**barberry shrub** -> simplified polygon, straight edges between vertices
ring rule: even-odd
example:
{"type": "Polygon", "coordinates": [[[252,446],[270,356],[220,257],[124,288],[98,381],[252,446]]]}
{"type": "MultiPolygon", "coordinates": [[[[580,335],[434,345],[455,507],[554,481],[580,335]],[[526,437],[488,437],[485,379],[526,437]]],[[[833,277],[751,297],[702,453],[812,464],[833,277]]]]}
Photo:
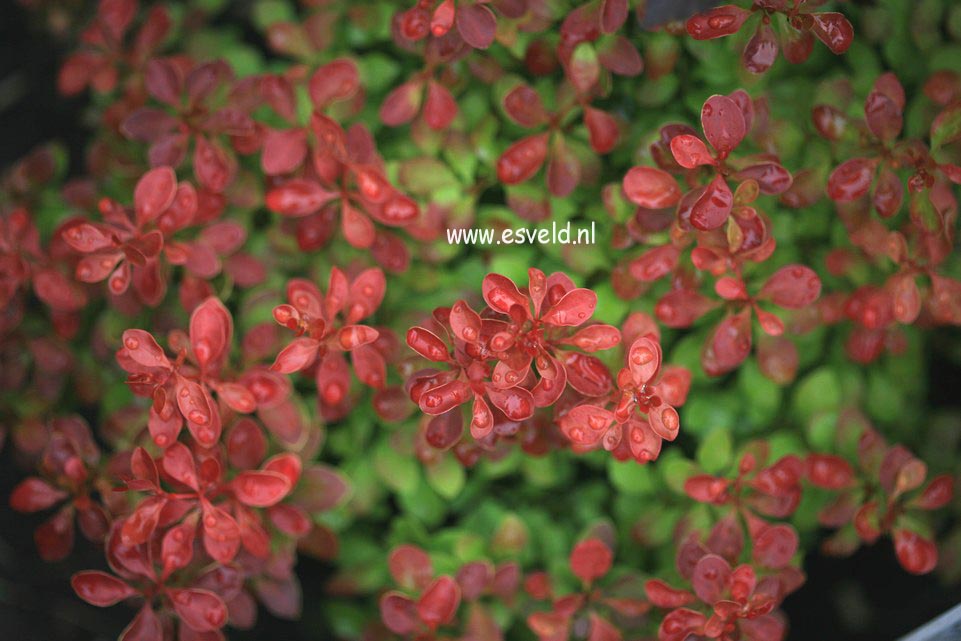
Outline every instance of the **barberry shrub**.
{"type": "Polygon", "coordinates": [[[961,260],[955,248],[961,166],[961,8],[946,0],[855,3],[820,0],[737,0],[659,25],[662,0],[442,0],[170,2],[32,0],[21,4],[72,44],[54,83],[63,96],[83,95],[88,142],[80,165],[66,169],[61,145],[46,143],[4,170],[0,187],[0,444],[19,478],[8,500],[17,513],[43,513],[33,524],[37,555],[46,562],[74,564],[70,587],[93,607],[130,606],[122,641],[214,641],[269,617],[298,618],[305,606],[329,627],[312,638],[492,641],[519,639],[782,641],[792,634],[784,603],[804,588],[806,554],[846,555],[876,544],[906,572],[961,581],[961,506],[955,498],[961,415],[943,392],[961,351],[961,260]],[[448,230],[567,226],[594,230],[593,244],[451,244],[448,230]],[[296,560],[305,555],[326,562],[322,592],[301,594],[296,560]],[[100,551],[97,567],[77,566],[78,547],[100,551]]]}

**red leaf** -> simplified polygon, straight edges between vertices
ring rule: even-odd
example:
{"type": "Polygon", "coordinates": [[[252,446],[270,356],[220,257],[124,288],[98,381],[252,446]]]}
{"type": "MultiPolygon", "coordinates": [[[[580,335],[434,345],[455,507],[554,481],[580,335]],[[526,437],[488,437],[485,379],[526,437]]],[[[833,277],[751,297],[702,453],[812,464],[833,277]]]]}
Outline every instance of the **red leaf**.
{"type": "Polygon", "coordinates": [[[199,490],[197,471],[193,455],[188,447],[179,442],[173,444],[164,451],[162,466],[165,473],[175,480],[192,489],[199,490]]]}
{"type": "Polygon", "coordinates": [[[778,306],[790,309],[800,309],[814,302],[819,297],[821,290],[821,281],[815,272],[806,266],[798,265],[789,265],[782,268],[769,278],[758,294],[758,298],[765,298],[769,299],[778,306]]]}
{"type": "Polygon", "coordinates": [[[395,634],[407,635],[415,631],[419,626],[419,622],[417,606],[409,597],[397,592],[388,592],[382,596],[379,602],[381,619],[386,627],[395,634]]]}
{"type": "Polygon", "coordinates": [[[594,612],[591,612],[590,619],[590,632],[587,641],[622,641],[622,634],[615,626],[594,612]]]}
{"type": "Polygon", "coordinates": [[[461,36],[467,44],[476,49],[486,49],[492,44],[496,33],[496,19],[493,13],[486,5],[479,3],[475,4],[461,4],[458,8],[456,14],[456,26],[461,36]]]}
{"type": "Polygon", "coordinates": [[[702,107],[701,116],[701,124],[706,138],[719,153],[724,156],[740,144],[747,132],[746,122],[739,106],[730,98],[720,95],[714,95],[708,99],[702,107]]]}
{"type": "Polygon", "coordinates": [[[594,405],[584,404],[573,408],[558,421],[565,436],[577,445],[591,446],[597,443],[604,437],[614,420],[614,415],[610,411],[594,405]]]}
{"type": "Polygon", "coordinates": [[[93,252],[98,250],[114,248],[117,244],[110,230],[105,227],[84,222],[78,222],[63,229],[62,237],[71,247],[80,252],[87,253],[93,252]]]}
{"type": "Polygon", "coordinates": [[[882,84],[882,89],[876,85],[867,98],[865,104],[865,113],[867,126],[877,138],[885,142],[894,141],[900,133],[903,125],[902,107],[903,103],[903,90],[894,75],[889,73],[884,75],[895,82],[898,88],[901,99],[900,105],[890,96],[883,91],[883,82],[879,79],[882,84]]]}
{"type": "Polygon", "coordinates": [[[651,209],[663,209],[674,205],[680,200],[681,192],[679,185],[673,176],[660,169],[648,167],[632,167],[623,179],[623,190],[628,200],[639,206],[651,209]]]}
{"type": "Polygon", "coordinates": [[[9,500],[10,508],[20,512],[34,512],[46,509],[67,498],[68,494],[64,491],[53,486],[41,479],[34,477],[30,477],[20,482],[12,491],[9,500]]]}
{"type": "MultiPolygon", "coordinates": [[[[479,339],[482,326],[482,322],[480,317],[464,300],[459,300],[452,306],[449,318],[451,329],[455,336],[469,343],[474,343],[479,339]]],[[[445,347],[445,359],[446,357],[446,345],[445,347]]]]}
{"type": "Polygon", "coordinates": [[[611,567],[613,559],[612,551],[600,540],[591,538],[580,542],[572,550],[569,561],[572,572],[585,584],[589,584],[607,574],[611,567]]]}
{"type": "Polygon", "coordinates": [[[196,530],[196,518],[191,521],[186,521],[176,525],[167,530],[163,537],[161,545],[161,558],[163,565],[163,578],[167,577],[174,571],[187,566],[193,558],[193,547],[196,530]]]}
{"type": "Polygon", "coordinates": [[[900,529],[894,531],[895,550],[899,562],[904,569],[913,574],[925,574],[933,570],[937,564],[938,554],[935,544],[930,540],[910,530],[900,529]]]}
{"type": "Polygon", "coordinates": [[[591,290],[579,288],[568,292],[545,312],[541,316],[541,321],[546,324],[556,326],[578,326],[587,321],[593,313],[597,303],[597,295],[591,290]]]}
{"type": "Polygon", "coordinates": [[[945,506],[952,500],[954,492],[954,485],[952,476],[948,474],[944,474],[936,477],[925,487],[921,494],[915,501],[915,505],[921,509],[926,510],[935,510],[945,506]]]}
{"type": "Polygon", "coordinates": [[[424,592],[418,600],[416,606],[417,613],[421,621],[432,630],[453,620],[460,602],[461,597],[460,588],[455,580],[448,576],[441,576],[436,579],[424,592]]]}
{"type": "Polygon", "coordinates": [[[690,477],[686,480],[684,486],[684,490],[687,495],[696,501],[704,503],[723,503],[727,495],[727,490],[729,483],[726,479],[722,479],[705,474],[701,474],[690,477]]]}
{"type": "Polygon", "coordinates": [[[611,151],[617,144],[620,132],[616,120],[607,112],[588,106],[584,112],[584,122],[588,130],[590,143],[594,151],[600,154],[605,154],[611,151]]]}
{"type": "Polygon", "coordinates": [[[850,46],[853,40],[853,28],[849,21],[840,13],[825,12],[812,14],[813,23],[812,30],[817,37],[834,53],[839,55],[845,52],[850,46]]]}
{"type": "Polygon", "coordinates": [[[258,507],[268,507],[280,501],[289,493],[291,486],[289,478],[279,472],[267,471],[243,471],[238,474],[232,482],[234,493],[238,500],[247,505],[258,507]]]}
{"type": "Polygon", "coordinates": [[[828,179],[827,191],[829,198],[837,202],[848,202],[856,200],[867,194],[871,186],[875,168],[877,163],[874,159],[858,158],[853,158],[846,161],[833,170],[828,179]]]}
{"type": "Polygon", "coordinates": [[[127,598],[134,596],[138,593],[123,581],[109,574],[99,571],[85,571],[74,574],[71,578],[71,585],[76,593],[82,600],[99,607],[106,607],[114,605],[127,598]]]}
{"type": "Polygon", "coordinates": [[[438,450],[447,450],[454,446],[460,439],[463,432],[463,415],[457,407],[447,412],[433,417],[428,422],[424,432],[424,437],[427,443],[438,450]]]}
{"type": "Polygon", "coordinates": [[[149,94],[161,102],[176,107],[180,101],[180,94],[183,88],[183,80],[177,66],[167,59],[155,59],[148,60],[144,69],[144,84],[149,94]]]}
{"type": "Polygon", "coordinates": [[[554,197],[561,198],[568,196],[577,186],[581,177],[581,165],[579,160],[567,145],[562,137],[556,137],[550,153],[547,169],[547,184],[550,192],[554,197]]]}
{"type": "Polygon", "coordinates": [[[639,388],[652,382],[660,369],[662,357],[661,348],[657,342],[647,337],[640,337],[634,341],[629,350],[628,357],[628,363],[634,384],[639,388]]]}
{"type": "Polygon", "coordinates": [[[433,567],[429,555],[421,549],[415,546],[407,544],[403,544],[394,548],[388,557],[388,568],[395,582],[404,589],[412,591],[419,591],[424,589],[430,582],[433,576],[433,567]]]}
{"type": "MultiPolygon", "coordinates": [[[[371,268],[362,272],[351,282],[346,302],[347,310],[346,323],[354,323],[371,315],[377,310],[383,299],[386,289],[386,280],[383,271],[378,268],[371,268]]],[[[332,314],[332,310],[328,310],[328,314],[332,314]]]]}
{"type": "Polygon", "coordinates": [[[458,106],[451,92],[444,86],[431,79],[428,83],[426,101],[424,107],[424,120],[430,128],[437,131],[447,129],[458,114],[458,106]]]}
{"type": "Polygon", "coordinates": [[[677,163],[682,167],[690,169],[703,165],[716,165],[717,163],[703,141],[699,138],[695,136],[687,134],[682,134],[672,138],[670,144],[671,151],[677,163]]]}
{"type": "Polygon", "coordinates": [[[703,631],[707,618],[702,614],[686,608],[681,608],[669,612],[662,621],[658,630],[658,641],[685,641],[691,634],[698,634],[703,631]]]}
{"type": "Polygon", "coordinates": [[[456,10],[454,0],[443,0],[436,8],[431,18],[431,33],[438,38],[447,34],[454,24],[456,14],[456,10]]]}
{"type": "Polygon", "coordinates": [[[655,606],[659,608],[672,609],[678,608],[693,602],[696,598],[690,592],[672,587],[660,579],[652,579],[645,582],[645,591],[649,601],[655,606]]]}
{"type": "Polygon", "coordinates": [[[139,223],[143,224],[154,220],[173,203],[177,188],[176,176],[172,168],[164,166],[152,169],[145,173],[137,183],[134,192],[134,200],[136,216],[139,223]]]}
{"type": "Polygon", "coordinates": [[[849,486],[854,481],[854,470],[846,460],[836,455],[812,453],[808,455],[806,461],[808,478],[811,483],[819,487],[834,490],[839,490],[849,486]]]}
{"type": "Polygon", "coordinates": [[[201,520],[204,532],[203,542],[206,552],[216,561],[223,564],[230,563],[236,555],[241,545],[241,539],[239,527],[234,519],[224,511],[205,502],[203,509],[201,520]]]}
{"type": "Polygon", "coordinates": [[[690,18],[686,24],[687,33],[697,40],[704,40],[717,38],[734,34],[738,31],[747,18],[751,16],[751,12],[734,5],[724,5],[696,15],[690,18]]]}
{"type": "Polygon", "coordinates": [[[152,335],[143,330],[135,329],[124,330],[122,340],[124,355],[139,365],[149,368],[171,369],[172,365],[162,349],[156,342],[152,335]]]}
{"type": "Polygon", "coordinates": [[[271,367],[272,370],[287,374],[293,373],[304,369],[314,362],[320,345],[319,341],[304,337],[295,339],[279,353],[271,367]]]}
{"type": "Polygon", "coordinates": [[[482,283],[482,292],[485,302],[494,310],[508,315],[515,305],[528,311],[529,303],[527,297],[521,294],[512,280],[499,274],[490,273],[486,275],[482,283]]]}
{"type": "Polygon", "coordinates": [[[290,487],[293,488],[297,483],[300,478],[302,470],[302,463],[300,458],[297,454],[291,453],[282,453],[274,456],[264,463],[262,467],[263,471],[276,473],[285,477],[288,481],[290,487]]]}
{"type": "Polygon", "coordinates": [[[265,137],[261,158],[261,167],[268,176],[279,175],[292,172],[300,166],[304,160],[308,150],[305,130],[300,127],[286,130],[269,130],[265,137]]]}
{"type": "Polygon", "coordinates": [[[341,328],[338,333],[338,340],[341,348],[348,351],[355,349],[361,346],[373,343],[377,339],[379,334],[377,330],[365,325],[348,325],[341,328]]]}
{"type": "Polygon", "coordinates": [[[381,121],[388,126],[398,126],[410,122],[417,114],[420,109],[423,93],[423,84],[418,81],[408,81],[398,86],[389,93],[382,104],[379,113],[381,121]]]}
{"type": "Polygon", "coordinates": [[[316,109],[322,110],[331,102],[338,100],[345,100],[356,94],[360,86],[359,74],[355,63],[347,59],[337,59],[319,67],[311,77],[308,88],[311,100],[316,109]]]}
{"type": "Polygon", "coordinates": [[[549,135],[544,133],[521,139],[509,147],[500,157],[497,162],[497,173],[499,181],[509,185],[525,182],[538,172],[546,159],[548,150],[547,144],[549,135]]]}
{"type": "Polygon", "coordinates": [[[734,197],[724,177],[719,173],[705,189],[703,193],[693,204],[690,214],[690,223],[697,229],[705,231],[716,229],[725,223],[733,207],[734,197]]]}
{"type": "Polygon", "coordinates": [[[694,568],[694,573],[691,580],[693,588],[699,599],[708,604],[713,604],[724,596],[727,591],[729,582],[731,578],[731,568],[727,561],[715,554],[707,554],[698,561],[694,568]]]}
{"type": "Polygon", "coordinates": [[[764,567],[774,569],[784,568],[789,565],[798,548],[799,540],[796,531],[790,526],[781,524],[764,528],[759,535],[755,536],[753,542],[752,555],[755,561],[764,567]]]}
{"type": "Polygon", "coordinates": [[[306,216],[317,211],[325,204],[337,198],[337,194],[325,190],[312,180],[304,179],[292,179],[281,186],[273,189],[266,194],[265,205],[272,211],[287,216],[297,217],[306,216]]]}
{"type": "Polygon", "coordinates": [[[194,173],[199,183],[212,192],[221,193],[232,181],[236,172],[236,161],[222,148],[218,144],[210,142],[203,136],[195,136],[195,150],[193,159],[194,173]]]}
{"type": "Polygon", "coordinates": [[[123,522],[120,538],[125,546],[135,546],[147,542],[152,536],[159,522],[161,512],[168,502],[165,498],[155,497],[149,497],[141,502],[136,508],[123,522]]]}
{"type": "Polygon", "coordinates": [[[188,589],[169,589],[167,593],[180,620],[191,629],[198,632],[202,632],[218,630],[226,624],[227,618],[227,607],[219,596],[208,590],[190,588],[188,589]]]}
{"type": "Polygon", "coordinates": [[[163,632],[161,624],[159,619],[149,604],[145,604],[127,627],[122,632],[118,641],[155,641],[162,638],[163,632]]]}
{"type": "Polygon", "coordinates": [[[206,389],[197,383],[178,375],[176,383],[176,396],[179,409],[188,423],[188,428],[195,439],[204,447],[210,447],[219,440],[221,425],[219,412],[206,389]]]}
{"type": "Polygon", "coordinates": [[[536,91],[527,85],[522,84],[515,87],[507,93],[503,100],[504,109],[508,117],[523,127],[533,128],[547,121],[549,117],[545,109],[540,96],[536,91]]]}
{"type": "MultiPolygon", "coordinates": [[[[532,416],[535,405],[533,397],[529,391],[519,386],[507,389],[498,389],[490,386],[487,391],[487,397],[493,405],[503,412],[510,421],[523,421],[532,416]]],[[[422,406],[424,401],[422,397],[422,406]]]]}
{"type": "Polygon", "coordinates": [[[454,380],[433,388],[422,394],[418,400],[418,405],[424,413],[431,415],[443,414],[470,399],[472,394],[470,386],[462,381],[454,380]]]}
{"type": "Polygon", "coordinates": [[[189,327],[191,345],[195,359],[203,372],[218,371],[228,356],[233,328],[232,316],[220,300],[215,297],[209,297],[192,311],[189,327]]]}
{"type": "Polygon", "coordinates": [[[767,71],[775,62],[778,52],[778,47],[776,35],[770,25],[761,20],[755,33],[745,47],[742,54],[742,60],[746,69],[750,72],[756,74],[761,74],[767,71]]]}
{"type": "Polygon", "coordinates": [[[420,327],[413,327],[407,331],[406,340],[408,346],[426,359],[436,362],[447,362],[448,358],[448,350],[446,344],[438,337],[428,330],[420,327]]]}
{"type": "Polygon", "coordinates": [[[593,352],[610,349],[620,343],[621,337],[620,331],[615,327],[608,325],[596,324],[581,329],[574,335],[563,342],[573,345],[587,352],[593,352]]]}

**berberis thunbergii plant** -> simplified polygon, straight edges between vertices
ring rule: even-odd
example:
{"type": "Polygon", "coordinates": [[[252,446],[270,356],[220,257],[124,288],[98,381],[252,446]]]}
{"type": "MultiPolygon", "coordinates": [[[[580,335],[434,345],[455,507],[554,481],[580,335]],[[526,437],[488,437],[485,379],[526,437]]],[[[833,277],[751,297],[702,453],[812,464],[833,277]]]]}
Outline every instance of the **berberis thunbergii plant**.
{"type": "Polygon", "coordinates": [[[85,95],[85,121],[94,124],[83,165],[66,169],[61,147],[44,145],[5,172],[0,195],[0,432],[24,469],[10,506],[50,515],[35,531],[37,554],[51,563],[68,559],[76,546],[102,548],[104,563],[72,575],[75,594],[94,606],[132,605],[123,641],[212,641],[253,625],[260,610],[295,619],[307,602],[330,624],[316,639],[779,641],[790,633],[780,604],[805,583],[804,554],[815,549],[844,556],[862,545],[887,545],[907,573],[960,577],[957,438],[933,428],[927,373],[935,336],[960,354],[961,261],[954,248],[961,177],[961,5],[947,0],[738,0],[660,27],[646,24],[655,0],[293,0],[71,3],[23,1],[76,39],[56,81],[63,96],[85,95]],[[450,230],[519,230],[567,226],[592,229],[592,243],[452,242],[450,230]],[[294,563],[301,554],[327,559],[333,568],[324,592],[301,594],[294,563]]]}

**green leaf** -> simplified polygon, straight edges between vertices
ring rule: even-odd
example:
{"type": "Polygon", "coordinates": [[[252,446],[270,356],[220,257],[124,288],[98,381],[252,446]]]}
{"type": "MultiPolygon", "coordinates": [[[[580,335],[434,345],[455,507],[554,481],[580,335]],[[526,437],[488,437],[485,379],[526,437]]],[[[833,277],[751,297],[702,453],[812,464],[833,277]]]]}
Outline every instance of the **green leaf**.
{"type": "Polygon", "coordinates": [[[961,137],[961,104],[956,103],[943,110],[935,119],[932,123],[931,128],[931,142],[932,152],[946,144],[954,141],[961,137]]]}
{"type": "Polygon", "coordinates": [[[579,93],[586,94],[597,82],[600,76],[600,66],[595,49],[590,42],[581,42],[574,50],[570,63],[568,76],[579,93]]]}
{"type": "Polygon", "coordinates": [[[466,475],[463,467],[451,454],[441,458],[434,463],[426,467],[428,483],[438,494],[447,499],[451,500],[458,496],[465,485],[466,475]]]}
{"type": "Polygon", "coordinates": [[[680,453],[676,455],[668,457],[663,456],[657,465],[666,483],[671,490],[679,494],[684,494],[684,485],[687,479],[697,472],[697,468],[693,462],[685,458],[680,453]]]}
{"type": "Polygon", "coordinates": [[[726,469],[730,465],[732,454],[732,437],[729,429],[720,428],[712,430],[702,441],[698,447],[696,457],[698,463],[707,473],[717,474],[726,469]]]}
{"type": "Polygon", "coordinates": [[[795,389],[793,399],[793,409],[795,413],[802,421],[806,421],[819,412],[837,410],[841,402],[840,382],[835,372],[828,367],[822,367],[807,375],[798,385],[795,389]]]}
{"type": "Polygon", "coordinates": [[[375,469],[382,480],[385,484],[399,494],[408,494],[416,489],[420,480],[420,470],[415,458],[409,454],[402,454],[396,451],[386,439],[381,441],[376,450],[374,456],[375,469]]]}
{"type": "Polygon", "coordinates": [[[654,475],[649,465],[643,465],[631,460],[622,462],[609,456],[607,466],[608,476],[611,483],[618,491],[632,495],[643,495],[653,493],[656,488],[654,475]]]}

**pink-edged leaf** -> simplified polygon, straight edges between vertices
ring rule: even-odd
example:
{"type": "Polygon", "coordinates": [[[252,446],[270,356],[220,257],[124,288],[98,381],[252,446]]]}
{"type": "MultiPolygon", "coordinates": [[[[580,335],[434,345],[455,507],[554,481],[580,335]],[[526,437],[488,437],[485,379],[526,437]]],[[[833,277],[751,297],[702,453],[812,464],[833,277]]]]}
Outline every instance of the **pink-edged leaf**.
{"type": "Polygon", "coordinates": [[[510,421],[521,421],[531,417],[535,408],[534,400],[530,392],[520,386],[501,390],[491,386],[487,388],[487,397],[493,405],[503,412],[510,421]]]}
{"type": "Polygon", "coordinates": [[[475,49],[486,49],[493,43],[496,32],[496,19],[492,11],[484,4],[464,3],[457,8],[456,17],[456,26],[459,33],[466,43],[475,49]]]}
{"type": "Polygon", "coordinates": [[[714,95],[705,102],[701,111],[701,122],[705,137],[719,154],[726,155],[732,150],[737,147],[747,133],[746,121],[740,108],[730,97],[719,95],[714,95]]]}
{"type": "Polygon", "coordinates": [[[220,300],[215,297],[209,297],[192,312],[189,326],[190,340],[194,356],[202,371],[215,371],[219,369],[228,355],[233,329],[233,322],[231,314],[220,300]]]}
{"type": "Polygon", "coordinates": [[[672,154],[679,165],[684,168],[691,169],[703,165],[716,165],[717,163],[711,154],[704,142],[696,136],[688,134],[682,134],[671,139],[670,146],[672,154]]]}
{"type": "Polygon", "coordinates": [[[228,614],[227,607],[218,595],[208,590],[190,588],[186,589],[171,589],[167,591],[175,611],[184,625],[197,632],[206,632],[218,630],[226,624],[228,614]]]}
{"type": "Polygon", "coordinates": [[[301,166],[308,152],[306,133],[302,127],[284,130],[271,130],[266,134],[261,155],[261,167],[266,175],[271,176],[289,173],[301,166]]]}
{"type": "Polygon", "coordinates": [[[325,204],[337,198],[337,194],[325,190],[312,180],[298,178],[289,181],[284,184],[269,191],[265,197],[265,203],[268,209],[285,216],[298,217],[306,216],[317,211],[325,204]]]}
{"type": "Polygon", "coordinates": [[[751,12],[734,5],[723,5],[695,15],[686,22],[686,29],[689,35],[697,40],[713,39],[734,34],[738,31],[745,21],[751,16],[751,12]]]}
{"type": "Polygon", "coordinates": [[[320,344],[317,340],[304,337],[295,339],[279,353],[271,367],[272,370],[287,374],[293,373],[304,369],[311,365],[316,358],[320,344]]]}
{"type": "Polygon", "coordinates": [[[280,472],[270,471],[243,471],[236,476],[232,482],[234,493],[238,500],[247,505],[255,507],[267,507],[277,503],[289,493],[291,486],[289,478],[280,472]]]}
{"type": "Polygon", "coordinates": [[[389,93],[382,104],[379,113],[381,121],[388,126],[399,126],[410,122],[420,110],[424,90],[422,83],[417,81],[408,81],[398,86],[389,93]]]}
{"type": "Polygon", "coordinates": [[[448,576],[440,576],[425,590],[416,603],[416,609],[419,619],[432,630],[451,621],[456,613],[460,603],[461,595],[460,587],[454,579],[448,576]]]}
{"type": "Polygon", "coordinates": [[[694,203],[690,213],[690,222],[696,229],[707,231],[718,228],[725,223],[733,207],[734,198],[725,178],[721,175],[717,175],[705,189],[703,193],[694,203]]]}
{"type": "Polygon", "coordinates": [[[139,223],[143,224],[154,220],[173,203],[177,188],[176,176],[172,168],[163,165],[150,170],[142,176],[135,187],[134,194],[135,212],[139,223]]]}
{"type": "Polygon", "coordinates": [[[597,295],[591,290],[579,288],[568,292],[541,315],[541,321],[549,325],[558,326],[577,326],[587,321],[592,315],[597,304],[597,295]]]}
{"type": "Polygon", "coordinates": [[[663,209],[674,205],[681,199],[681,190],[675,178],[661,169],[649,167],[632,167],[623,179],[623,190],[627,198],[636,205],[650,209],[663,209]]]}
{"type": "Polygon", "coordinates": [[[821,281],[815,272],[806,266],[798,265],[789,265],[783,267],[770,277],[759,292],[758,297],[768,299],[778,306],[791,309],[799,309],[811,304],[819,297],[821,290],[821,281]]]}
{"type": "Polygon", "coordinates": [[[499,158],[497,162],[497,175],[499,180],[505,184],[510,185],[525,182],[535,175],[543,165],[547,157],[549,135],[545,133],[524,138],[510,146],[499,158]]]}
{"type": "Polygon", "coordinates": [[[356,94],[360,86],[360,81],[357,66],[351,59],[337,59],[319,67],[311,77],[308,87],[309,95],[314,106],[318,109],[324,109],[330,102],[347,99],[356,94]]]}
{"type": "Polygon", "coordinates": [[[165,473],[178,482],[194,490],[199,490],[199,483],[197,471],[193,455],[187,446],[181,443],[174,443],[165,450],[162,462],[162,467],[165,473]]]}
{"type": "Polygon", "coordinates": [[[64,500],[69,495],[64,491],[55,487],[40,478],[30,477],[20,482],[12,491],[9,500],[10,508],[20,512],[34,512],[46,509],[64,500]]]}
{"type": "Polygon", "coordinates": [[[609,547],[599,539],[591,538],[580,542],[574,547],[570,555],[569,561],[572,572],[585,584],[589,584],[607,574],[611,567],[613,559],[613,555],[609,547]]]}
{"type": "Polygon", "coordinates": [[[85,571],[74,574],[71,578],[71,585],[75,592],[82,600],[99,607],[108,607],[137,594],[134,589],[118,578],[101,571],[85,571]]]}
{"type": "Polygon", "coordinates": [[[388,592],[382,596],[379,603],[381,620],[390,631],[402,635],[407,635],[415,631],[420,625],[417,606],[409,597],[398,592],[388,592]]]}

